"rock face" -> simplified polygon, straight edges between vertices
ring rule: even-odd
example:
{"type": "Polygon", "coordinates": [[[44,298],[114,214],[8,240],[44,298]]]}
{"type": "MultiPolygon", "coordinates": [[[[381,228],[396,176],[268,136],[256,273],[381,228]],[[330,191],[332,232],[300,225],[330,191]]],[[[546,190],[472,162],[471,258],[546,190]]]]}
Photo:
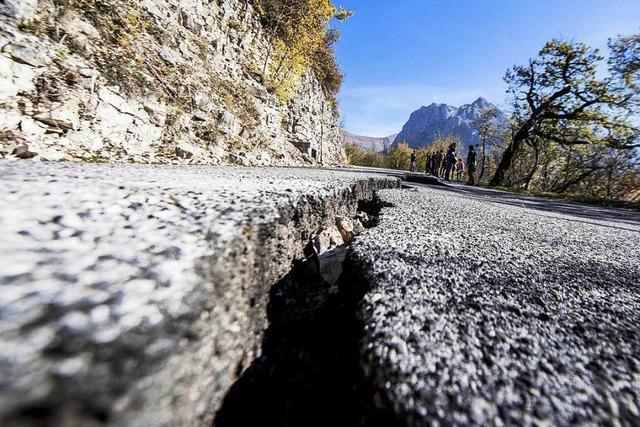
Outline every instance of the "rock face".
{"type": "Polygon", "coordinates": [[[467,189],[462,190],[422,188],[411,191],[385,190],[378,195],[387,207],[382,210],[378,227],[367,231],[355,241],[348,261],[359,273],[367,292],[359,312],[364,335],[361,346],[362,363],[378,395],[378,401],[404,425],[637,425],[640,419],[640,329],[640,247],[628,245],[640,235],[640,215],[631,211],[576,205],[491,191],[467,189]]]}
{"type": "MultiPolygon", "coordinates": [[[[454,107],[444,104],[431,104],[412,113],[408,121],[394,140],[395,145],[406,141],[411,148],[427,147],[439,137],[450,136],[459,136],[465,146],[481,143],[480,137],[472,125],[473,121],[479,118],[482,113],[488,109],[497,107],[483,98],[479,98],[475,102],[459,107],[454,107]]],[[[506,120],[502,112],[498,110],[497,125],[503,124],[506,120]]]]}
{"type": "Polygon", "coordinates": [[[395,140],[398,134],[391,135],[387,137],[380,138],[363,136],[353,134],[346,131],[343,131],[344,144],[354,144],[366,151],[375,152],[385,152],[395,140]]]}
{"type": "Polygon", "coordinates": [[[358,221],[358,202],[373,198],[376,189],[399,187],[398,179],[347,172],[272,168],[268,169],[75,164],[71,163],[35,164],[27,168],[16,162],[0,163],[0,195],[5,204],[0,214],[0,382],[0,422],[4,426],[58,425],[83,426],[209,426],[231,386],[261,353],[271,288],[291,270],[293,260],[306,258],[305,249],[317,245],[317,254],[322,254],[351,235],[358,221]]]}
{"type": "Polygon", "coordinates": [[[240,0],[203,1],[193,0],[116,0],[107,2],[44,0],[4,1],[0,7],[0,157],[9,157],[15,148],[24,144],[42,160],[69,160],[166,163],[266,165],[341,164],[345,161],[341,137],[332,105],[315,76],[311,72],[297,80],[293,98],[281,100],[262,83],[261,72],[269,47],[267,38],[256,13],[248,2],[240,0]]]}

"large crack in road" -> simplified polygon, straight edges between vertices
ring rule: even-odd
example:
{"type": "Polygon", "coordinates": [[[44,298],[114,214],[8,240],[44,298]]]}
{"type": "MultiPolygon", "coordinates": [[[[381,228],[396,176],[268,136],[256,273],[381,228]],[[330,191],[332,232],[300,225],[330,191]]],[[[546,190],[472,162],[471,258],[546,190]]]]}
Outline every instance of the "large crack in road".
{"type": "MultiPolygon", "coordinates": [[[[347,229],[344,236],[335,228],[338,218],[343,229],[357,213],[357,202],[372,198],[377,189],[399,186],[398,179],[355,173],[312,170],[186,167],[151,167],[128,165],[38,164],[23,165],[11,162],[0,164],[0,195],[5,203],[0,216],[0,288],[0,420],[6,425],[105,425],[134,426],[211,425],[226,393],[262,351],[264,331],[268,326],[267,311],[277,319],[277,312],[268,308],[271,287],[290,272],[292,260],[305,258],[303,249],[316,234],[319,249],[350,236],[347,229]]],[[[297,268],[277,289],[289,289],[288,280],[301,274],[297,268]]],[[[286,317],[277,321],[279,331],[289,328],[286,317]]],[[[283,335],[274,329],[269,336],[283,335]]]]}
{"type": "Polygon", "coordinates": [[[4,206],[0,220],[2,265],[0,275],[0,369],[0,418],[6,425],[73,424],[94,425],[327,426],[568,424],[590,422],[632,425],[640,423],[640,289],[639,214],[462,187],[386,189],[399,187],[398,180],[347,172],[205,168],[150,168],[135,166],[39,165],[24,169],[14,164],[3,164],[1,177],[4,206]],[[355,216],[370,227],[349,244],[352,236],[344,228],[355,216]]]}
{"type": "MultiPolygon", "coordinates": [[[[269,326],[264,337],[261,356],[248,367],[227,395],[214,423],[215,427],[270,426],[336,426],[389,425],[374,406],[373,393],[360,368],[359,345],[362,332],[356,317],[357,307],[363,294],[362,284],[349,268],[345,269],[345,261],[350,246],[344,245],[319,255],[310,243],[307,259],[295,262],[290,273],[271,289],[268,308],[269,326]]],[[[359,203],[359,212],[365,212],[367,228],[375,227],[382,203],[376,199],[359,203]]]]}

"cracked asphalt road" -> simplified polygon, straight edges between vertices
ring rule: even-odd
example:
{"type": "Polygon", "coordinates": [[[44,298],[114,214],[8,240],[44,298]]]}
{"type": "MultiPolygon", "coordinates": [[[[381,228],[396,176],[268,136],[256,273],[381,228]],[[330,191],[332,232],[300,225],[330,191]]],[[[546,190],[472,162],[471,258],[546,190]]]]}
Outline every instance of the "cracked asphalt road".
{"type": "Polygon", "coordinates": [[[364,367],[378,394],[378,401],[393,412],[402,425],[596,425],[639,425],[640,419],[640,214],[624,210],[599,208],[459,186],[447,189],[419,187],[409,190],[383,190],[379,198],[393,206],[383,209],[379,226],[358,237],[348,260],[360,269],[368,290],[358,312],[365,329],[361,347],[364,367]]]}
{"type": "Polygon", "coordinates": [[[0,425],[95,425],[136,425],[141,426],[207,425],[240,371],[259,355],[267,315],[270,287],[290,271],[292,259],[303,257],[303,250],[313,233],[335,224],[337,215],[355,216],[358,201],[372,197],[376,188],[398,187],[398,180],[379,175],[307,169],[162,166],[0,162],[0,416],[0,425]]]}
{"type": "MultiPolygon", "coordinates": [[[[362,362],[377,391],[378,401],[392,411],[401,425],[494,425],[575,424],[640,425],[640,213],[586,206],[466,187],[436,188],[418,186],[410,190],[382,190],[379,197],[391,206],[383,209],[379,226],[356,238],[348,262],[359,270],[368,289],[357,314],[365,327],[362,342],[362,362]]],[[[187,397],[193,402],[210,402],[226,390],[221,372],[233,372],[235,365],[227,361],[247,335],[234,331],[217,340],[218,325],[253,327],[252,319],[236,308],[217,304],[194,266],[197,260],[217,260],[216,253],[253,263],[242,253],[254,243],[237,240],[250,223],[260,227],[287,213],[295,200],[310,199],[302,208],[313,226],[312,208],[351,190],[357,182],[384,179],[378,175],[287,169],[164,168],[59,164],[23,166],[6,162],[0,169],[4,205],[0,217],[0,287],[0,414],[34,402],[86,399],[109,408],[114,394],[141,373],[139,368],[175,354],[163,375],[139,388],[153,405],[146,409],[155,417],[171,421],[177,411],[192,412],[180,399],[187,397]],[[191,340],[180,339],[180,327],[196,331],[191,340]],[[113,349],[123,347],[128,358],[113,357],[113,349]],[[212,377],[218,382],[212,393],[209,381],[212,377]]],[[[235,280],[218,298],[242,307],[253,304],[242,291],[245,276],[233,272],[223,271],[218,274],[235,280]]],[[[275,246],[274,252],[293,252],[293,248],[275,246]]]]}

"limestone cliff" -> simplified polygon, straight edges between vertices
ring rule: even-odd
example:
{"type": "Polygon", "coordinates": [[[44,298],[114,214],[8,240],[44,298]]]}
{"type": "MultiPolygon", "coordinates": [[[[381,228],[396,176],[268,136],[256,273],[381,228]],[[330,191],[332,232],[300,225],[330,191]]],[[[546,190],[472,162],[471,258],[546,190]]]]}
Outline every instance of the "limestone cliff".
{"type": "Polygon", "coordinates": [[[260,73],[269,49],[269,42],[258,15],[246,0],[5,0],[0,6],[0,157],[18,156],[24,158],[110,162],[267,165],[339,164],[345,160],[342,142],[331,101],[312,72],[298,79],[295,95],[291,100],[281,100],[263,84],[260,73]]]}

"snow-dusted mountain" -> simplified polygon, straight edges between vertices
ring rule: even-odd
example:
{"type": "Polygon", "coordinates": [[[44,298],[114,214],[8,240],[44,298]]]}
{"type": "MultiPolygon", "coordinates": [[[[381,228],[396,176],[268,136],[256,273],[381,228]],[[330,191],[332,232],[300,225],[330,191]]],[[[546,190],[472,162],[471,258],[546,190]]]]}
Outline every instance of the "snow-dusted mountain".
{"type": "Polygon", "coordinates": [[[397,135],[397,134],[382,138],[362,136],[353,134],[346,131],[343,131],[344,140],[345,144],[354,144],[366,151],[379,152],[384,152],[394,141],[397,135]]]}
{"type": "MultiPolygon", "coordinates": [[[[481,142],[477,132],[471,124],[488,108],[498,108],[483,98],[479,98],[471,104],[467,104],[460,107],[455,107],[444,104],[431,104],[412,113],[408,121],[394,140],[394,145],[406,141],[411,148],[418,148],[428,146],[440,136],[459,136],[465,146],[473,144],[480,144],[481,142]]],[[[497,120],[498,124],[503,124],[506,120],[505,116],[498,110],[497,120]]]]}

